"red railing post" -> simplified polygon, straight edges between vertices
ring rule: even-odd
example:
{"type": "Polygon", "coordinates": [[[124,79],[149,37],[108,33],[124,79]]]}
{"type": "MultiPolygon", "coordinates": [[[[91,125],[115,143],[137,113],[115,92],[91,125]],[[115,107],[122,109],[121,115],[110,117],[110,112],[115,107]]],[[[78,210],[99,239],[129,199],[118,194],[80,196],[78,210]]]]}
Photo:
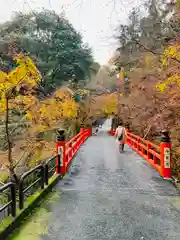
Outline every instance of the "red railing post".
{"type": "Polygon", "coordinates": [[[89,132],[88,137],[91,136],[92,136],[92,127],[89,127],[88,130],[89,132]]]}
{"type": "Polygon", "coordinates": [[[151,149],[151,145],[148,141],[147,148],[147,159],[151,159],[151,154],[149,150],[151,149]]]}
{"type": "Polygon", "coordinates": [[[140,147],[141,139],[142,138],[138,137],[137,146],[137,150],[139,154],[140,152],[140,147]]]}
{"type": "Polygon", "coordinates": [[[56,171],[57,174],[61,174],[63,176],[66,172],[66,148],[65,135],[64,130],[60,130],[59,132],[58,130],[58,135],[56,141],[56,153],[60,155],[61,157],[61,163],[60,170],[58,164],[59,160],[57,156],[56,164],[57,162],[56,171]]]}
{"type": "Polygon", "coordinates": [[[129,130],[129,128],[126,128],[126,144],[130,143],[129,142],[128,134],[129,130]]]}
{"type": "Polygon", "coordinates": [[[171,179],[172,176],[171,175],[172,162],[171,161],[171,143],[168,131],[163,131],[162,134],[161,142],[160,146],[161,162],[161,176],[166,179],[171,179]]]}
{"type": "Polygon", "coordinates": [[[85,140],[85,129],[83,128],[80,129],[82,142],[83,144],[85,140]]]}
{"type": "Polygon", "coordinates": [[[77,145],[77,149],[78,151],[81,145],[81,135],[76,139],[77,145]]]}
{"type": "Polygon", "coordinates": [[[69,150],[70,148],[69,153],[69,157],[71,160],[73,156],[72,147],[72,143],[70,141],[69,146],[69,150]]]}

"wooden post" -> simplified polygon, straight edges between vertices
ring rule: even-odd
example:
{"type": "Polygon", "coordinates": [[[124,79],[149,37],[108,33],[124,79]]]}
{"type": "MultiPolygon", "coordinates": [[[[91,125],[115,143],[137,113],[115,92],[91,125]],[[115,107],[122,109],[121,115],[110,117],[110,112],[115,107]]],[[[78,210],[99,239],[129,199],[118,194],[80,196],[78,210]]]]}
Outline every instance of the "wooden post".
{"type": "Polygon", "coordinates": [[[57,167],[56,168],[56,172],[57,174],[61,174],[62,177],[66,172],[66,147],[65,136],[65,132],[64,130],[60,130],[59,132],[58,130],[58,135],[56,141],[56,152],[58,155],[57,159],[56,160],[57,167]],[[59,159],[61,159],[61,166],[59,166],[59,159]]]}
{"type": "Polygon", "coordinates": [[[162,132],[161,145],[160,143],[161,159],[161,176],[166,179],[171,179],[172,175],[171,174],[172,169],[171,152],[171,142],[168,131],[163,130],[165,131],[162,132]]]}

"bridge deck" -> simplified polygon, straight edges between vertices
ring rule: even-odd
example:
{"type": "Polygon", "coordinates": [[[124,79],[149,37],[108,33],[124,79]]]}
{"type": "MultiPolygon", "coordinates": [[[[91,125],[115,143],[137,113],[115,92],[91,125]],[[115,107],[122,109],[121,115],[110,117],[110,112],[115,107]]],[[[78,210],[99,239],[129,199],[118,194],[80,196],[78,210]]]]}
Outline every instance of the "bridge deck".
{"type": "Polygon", "coordinates": [[[178,211],[172,203],[172,199],[178,197],[178,191],[174,188],[172,184],[161,179],[156,171],[152,168],[134,152],[126,146],[125,153],[121,154],[117,150],[114,138],[109,136],[101,131],[98,136],[94,136],[88,139],[75,158],[74,163],[68,176],[57,185],[56,190],[59,197],[55,202],[49,203],[48,207],[51,213],[48,219],[48,233],[40,236],[39,239],[46,240],[128,240],[132,239],[136,240],[140,239],[149,240],[180,240],[180,215],[178,211]]]}

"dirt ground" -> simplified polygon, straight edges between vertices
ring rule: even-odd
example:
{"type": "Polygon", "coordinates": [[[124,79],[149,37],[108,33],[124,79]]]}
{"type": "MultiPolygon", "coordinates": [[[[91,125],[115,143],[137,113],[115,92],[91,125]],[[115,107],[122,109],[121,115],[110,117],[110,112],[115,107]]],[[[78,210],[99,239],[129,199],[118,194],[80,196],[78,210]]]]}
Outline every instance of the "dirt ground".
{"type": "MultiPolygon", "coordinates": [[[[56,148],[55,146],[55,142],[46,142],[46,143],[43,149],[42,149],[38,152],[36,152],[32,158],[28,160],[28,161],[32,167],[42,160],[48,159],[49,158],[53,156],[56,152],[55,153],[56,148]]],[[[17,168],[19,167],[20,168],[25,165],[27,165],[26,155],[27,157],[28,153],[27,151],[25,154],[25,151],[21,149],[21,148],[24,143],[24,141],[22,140],[17,142],[16,141],[16,146],[14,147],[12,151],[12,155],[13,159],[16,163],[20,158],[22,160],[18,163],[17,168]]],[[[8,160],[8,152],[2,151],[0,151],[0,181],[3,181],[5,177],[6,179],[7,174],[6,173],[8,169],[7,170],[8,160]]]]}

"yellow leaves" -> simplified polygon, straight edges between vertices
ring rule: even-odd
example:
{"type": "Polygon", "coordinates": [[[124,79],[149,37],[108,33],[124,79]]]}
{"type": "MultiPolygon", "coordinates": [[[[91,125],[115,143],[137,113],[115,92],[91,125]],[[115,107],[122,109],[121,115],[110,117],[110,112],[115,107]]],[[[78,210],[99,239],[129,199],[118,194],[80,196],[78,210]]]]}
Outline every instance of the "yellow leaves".
{"type": "Polygon", "coordinates": [[[29,87],[29,89],[30,89],[38,84],[37,83],[41,80],[41,75],[40,73],[30,58],[21,54],[22,55],[16,55],[14,58],[14,59],[18,65],[17,67],[7,74],[3,72],[0,72],[0,95],[3,91],[7,91],[6,92],[14,88],[15,87],[18,89],[21,85],[22,83],[29,87]]]}
{"type": "Polygon", "coordinates": [[[5,73],[1,71],[0,74],[0,93],[5,91],[7,87],[8,88],[9,88],[11,84],[8,80],[8,74],[5,73]]]}
{"type": "Polygon", "coordinates": [[[43,132],[51,128],[58,123],[61,118],[73,118],[77,116],[78,104],[74,100],[70,91],[66,88],[58,89],[53,96],[48,99],[42,100],[44,101],[39,101],[36,97],[32,95],[32,89],[41,79],[41,75],[31,59],[29,57],[19,54],[14,57],[14,61],[19,65],[9,73],[0,72],[0,112],[6,112],[6,102],[5,93],[9,93],[9,109],[17,109],[21,111],[26,113],[25,117],[32,123],[29,129],[28,133],[33,136],[40,132],[43,132]],[[20,90],[23,85],[25,91],[23,95],[20,95],[18,91],[20,90]],[[16,91],[13,90],[16,89],[16,91]]]}
{"type": "Polygon", "coordinates": [[[124,71],[121,71],[119,75],[120,76],[120,80],[123,80],[124,78],[124,71]]]}
{"type": "Polygon", "coordinates": [[[54,97],[57,98],[63,98],[67,96],[67,91],[64,90],[66,89],[59,89],[55,92],[54,97]]]}
{"type": "MultiPolygon", "coordinates": [[[[162,66],[160,74],[164,73],[165,75],[167,71],[167,73],[168,77],[170,74],[171,76],[157,84],[156,87],[160,92],[163,92],[169,87],[176,84],[180,87],[180,74],[179,69],[178,71],[180,65],[179,65],[178,61],[180,61],[180,46],[176,45],[172,45],[174,46],[168,46],[170,47],[166,48],[162,57],[162,66]]],[[[175,90],[172,90],[168,93],[175,93],[175,90]]]]}
{"type": "Polygon", "coordinates": [[[160,92],[164,92],[168,87],[169,85],[177,83],[180,87],[180,76],[176,74],[174,74],[174,75],[170,77],[163,82],[157,84],[156,87],[159,91],[160,89],[160,92]]]}
{"type": "Polygon", "coordinates": [[[177,49],[179,48],[173,46],[172,48],[172,46],[168,48],[168,55],[172,57],[176,57],[177,53],[177,49]]]}
{"type": "MultiPolygon", "coordinates": [[[[1,71],[0,74],[0,111],[5,113],[6,109],[6,104],[5,93],[8,93],[10,99],[12,97],[10,94],[11,90],[15,88],[19,91],[20,87],[21,88],[22,84],[25,84],[27,91],[31,91],[33,87],[37,85],[37,82],[41,80],[41,75],[34,64],[30,58],[25,56],[21,54],[22,55],[15,55],[14,60],[19,64],[17,67],[7,74],[1,71]]],[[[10,101],[9,107],[12,108],[16,108],[21,109],[25,107],[27,108],[28,107],[34,103],[35,97],[34,99],[31,95],[29,96],[23,96],[19,95],[17,96],[13,96],[13,97],[10,101]]]]}
{"type": "Polygon", "coordinates": [[[25,111],[32,106],[37,103],[37,101],[36,97],[35,97],[31,95],[20,95],[16,96],[12,99],[10,99],[9,104],[9,108],[12,109],[18,109],[22,111],[25,111]]]}
{"type": "Polygon", "coordinates": [[[36,99],[34,99],[34,97],[30,95],[24,95],[26,96],[22,95],[18,95],[14,100],[17,104],[23,104],[28,106],[32,104],[36,99]]]}
{"type": "Polygon", "coordinates": [[[37,132],[43,132],[47,130],[48,128],[49,127],[42,124],[41,124],[37,126],[36,131],[37,132]]]}
{"type": "Polygon", "coordinates": [[[77,94],[82,95],[84,95],[89,94],[89,90],[81,89],[80,88],[77,92],[77,94]]]}
{"type": "Polygon", "coordinates": [[[0,83],[2,83],[6,81],[7,75],[5,72],[1,71],[0,72],[0,83]]]}
{"type": "Polygon", "coordinates": [[[28,120],[32,120],[33,118],[33,117],[32,113],[28,112],[26,113],[26,117],[28,120]]]}
{"type": "Polygon", "coordinates": [[[165,83],[161,82],[162,83],[158,83],[156,86],[156,89],[160,91],[160,92],[164,92],[167,86],[165,83]]]}
{"type": "Polygon", "coordinates": [[[71,100],[66,101],[61,104],[62,114],[63,117],[71,118],[72,117],[76,117],[77,113],[77,109],[78,109],[76,102],[74,100],[70,99],[71,100]]]}
{"type": "Polygon", "coordinates": [[[167,58],[166,57],[162,57],[162,65],[164,68],[167,64],[167,58]]]}
{"type": "Polygon", "coordinates": [[[78,105],[77,104],[72,97],[72,94],[66,94],[70,92],[66,89],[62,90],[57,90],[55,93],[56,98],[57,98],[55,102],[53,103],[56,110],[56,112],[60,112],[61,116],[64,117],[69,117],[67,118],[75,117],[77,114],[78,105]],[[62,100],[61,101],[57,101],[60,100],[56,97],[58,97],[62,100]]]}
{"type": "Polygon", "coordinates": [[[94,113],[94,115],[97,114],[97,115],[106,113],[104,114],[110,115],[112,111],[113,112],[116,112],[117,108],[117,94],[115,93],[111,94],[107,94],[100,96],[96,97],[95,100],[95,104],[92,103],[92,107],[91,108],[94,113]]]}
{"type": "Polygon", "coordinates": [[[151,61],[151,59],[149,55],[148,54],[145,58],[145,62],[147,67],[150,67],[151,61]]]}
{"type": "Polygon", "coordinates": [[[72,97],[68,95],[66,91],[59,89],[61,90],[57,90],[51,98],[41,101],[37,103],[27,112],[26,116],[28,120],[32,121],[33,131],[33,133],[43,132],[54,127],[58,123],[61,118],[73,118],[77,116],[78,105],[76,103],[72,98],[72,97]]]}
{"type": "Polygon", "coordinates": [[[5,112],[6,110],[6,101],[5,92],[2,92],[1,96],[0,107],[0,112],[5,112]]]}
{"type": "Polygon", "coordinates": [[[40,73],[30,58],[26,56],[21,56],[17,55],[15,58],[16,62],[20,65],[17,68],[12,71],[9,75],[9,79],[11,79],[12,84],[14,84],[16,86],[22,83],[24,83],[30,88],[31,88],[37,85],[37,84],[41,79],[41,75],[40,73]]]}
{"type": "MultiPolygon", "coordinates": [[[[172,59],[175,59],[180,60],[180,46],[176,45],[172,46],[169,46],[167,49],[166,48],[162,57],[162,66],[165,67],[170,63],[168,62],[172,59]]],[[[172,63],[175,64],[175,63],[176,62],[172,63]]]]}

